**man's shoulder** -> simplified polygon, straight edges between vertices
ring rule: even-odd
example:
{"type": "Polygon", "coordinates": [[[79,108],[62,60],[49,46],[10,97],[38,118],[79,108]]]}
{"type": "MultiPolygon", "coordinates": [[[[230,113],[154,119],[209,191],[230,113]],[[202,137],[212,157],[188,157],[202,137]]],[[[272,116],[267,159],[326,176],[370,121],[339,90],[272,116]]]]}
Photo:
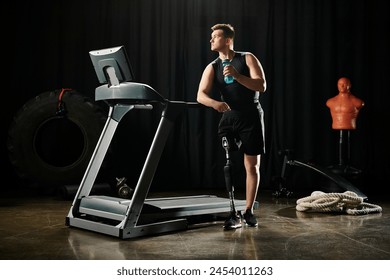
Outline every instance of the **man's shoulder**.
{"type": "Polygon", "coordinates": [[[214,59],[210,64],[214,64],[218,63],[221,59],[218,57],[214,59]]]}
{"type": "Polygon", "coordinates": [[[218,66],[220,61],[221,61],[219,57],[217,57],[217,58],[210,62],[208,66],[214,69],[215,71],[218,66]]]}
{"type": "Polygon", "coordinates": [[[248,60],[252,60],[256,59],[256,58],[253,53],[246,51],[236,51],[235,53],[235,57],[243,62],[247,63],[245,62],[248,60]]]}
{"type": "Polygon", "coordinates": [[[255,55],[251,52],[247,51],[235,51],[235,55],[240,57],[253,56],[255,55]]]}

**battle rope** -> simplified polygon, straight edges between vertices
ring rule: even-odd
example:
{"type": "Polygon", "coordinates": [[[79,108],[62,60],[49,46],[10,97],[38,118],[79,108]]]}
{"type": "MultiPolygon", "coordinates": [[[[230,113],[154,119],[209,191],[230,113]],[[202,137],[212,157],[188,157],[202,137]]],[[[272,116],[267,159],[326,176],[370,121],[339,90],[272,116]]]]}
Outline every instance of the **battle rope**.
{"type": "Polygon", "coordinates": [[[302,198],[297,200],[296,211],[327,212],[344,212],[348,214],[354,215],[358,215],[382,212],[382,208],[377,205],[369,203],[363,201],[363,198],[360,197],[355,193],[351,191],[347,191],[343,193],[326,193],[319,191],[314,191],[310,196],[302,198]]]}

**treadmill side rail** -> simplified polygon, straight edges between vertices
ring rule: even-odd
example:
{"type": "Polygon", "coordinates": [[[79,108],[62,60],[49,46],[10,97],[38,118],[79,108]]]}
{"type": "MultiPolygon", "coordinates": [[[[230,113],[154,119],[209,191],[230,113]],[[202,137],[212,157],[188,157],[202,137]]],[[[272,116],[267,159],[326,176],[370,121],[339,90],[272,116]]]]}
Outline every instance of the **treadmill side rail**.
{"type": "Polygon", "coordinates": [[[81,218],[67,217],[67,221],[66,224],[71,227],[81,228],[84,229],[116,237],[123,239],[138,237],[146,235],[152,235],[164,233],[169,232],[178,231],[187,229],[188,224],[186,219],[182,219],[172,220],[149,224],[131,227],[123,228],[119,226],[114,226],[81,218]]]}

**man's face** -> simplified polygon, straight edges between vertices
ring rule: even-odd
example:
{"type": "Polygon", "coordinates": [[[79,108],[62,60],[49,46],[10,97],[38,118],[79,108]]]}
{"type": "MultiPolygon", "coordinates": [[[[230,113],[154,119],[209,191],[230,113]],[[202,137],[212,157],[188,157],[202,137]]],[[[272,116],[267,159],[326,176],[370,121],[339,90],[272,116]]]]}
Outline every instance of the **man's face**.
{"type": "Polygon", "coordinates": [[[221,50],[226,47],[228,38],[225,38],[223,32],[223,30],[214,30],[211,35],[210,44],[211,42],[211,50],[213,51],[217,51],[221,50]]]}

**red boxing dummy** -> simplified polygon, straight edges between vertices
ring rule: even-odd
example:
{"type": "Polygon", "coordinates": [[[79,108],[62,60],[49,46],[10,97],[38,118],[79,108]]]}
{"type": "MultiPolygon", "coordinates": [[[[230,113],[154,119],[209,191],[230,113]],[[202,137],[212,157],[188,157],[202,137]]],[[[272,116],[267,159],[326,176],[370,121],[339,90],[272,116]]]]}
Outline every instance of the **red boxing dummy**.
{"type": "Polygon", "coordinates": [[[343,77],[338,80],[337,86],[339,91],[339,94],[327,100],[326,105],[330,110],[332,118],[332,128],[336,130],[352,130],[356,129],[356,120],[358,116],[360,109],[364,106],[364,102],[360,99],[356,97],[350,92],[351,84],[350,79],[343,77]]]}

